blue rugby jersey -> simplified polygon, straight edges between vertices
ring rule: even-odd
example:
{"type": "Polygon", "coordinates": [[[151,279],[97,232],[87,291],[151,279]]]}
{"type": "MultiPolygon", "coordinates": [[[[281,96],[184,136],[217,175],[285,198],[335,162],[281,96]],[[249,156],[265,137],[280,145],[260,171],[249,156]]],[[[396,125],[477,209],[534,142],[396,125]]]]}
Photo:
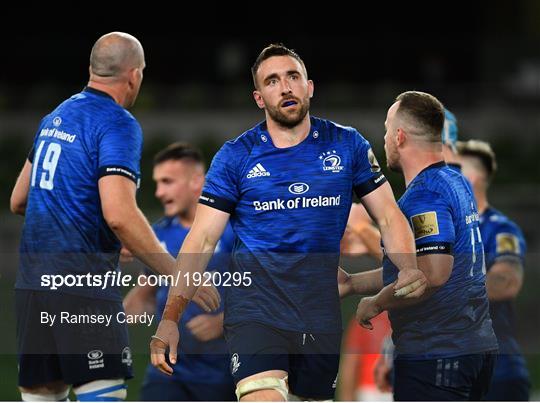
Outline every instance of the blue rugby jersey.
{"type": "MultiPolygon", "coordinates": [[[[461,174],[441,161],[427,167],[412,180],[398,203],[409,222],[413,231],[418,255],[433,253],[438,254],[452,254],[455,260],[449,280],[428,299],[414,306],[391,310],[389,315],[392,325],[396,353],[404,358],[427,359],[437,357],[449,357],[493,350],[498,347],[489,315],[489,307],[485,285],[485,271],[484,254],[476,204],[469,183],[461,174]]],[[[397,280],[398,270],[386,255],[383,260],[383,277],[385,286],[397,280]]]]}
{"type": "MultiPolygon", "coordinates": [[[[505,259],[516,259],[523,265],[526,251],[526,243],[520,228],[511,220],[496,209],[489,207],[480,216],[480,230],[485,250],[487,272],[498,261],[505,259]]],[[[513,299],[506,301],[490,301],[490,315],[493,322],[493,326],[499,345],[500,354],[497,360],[494,375],[494,379],[528,378],[528,372],[525,361],[515,335],[515,316],[513,299]]]]}
{"type": "Polygon", "coordinates": [[[354,128],[341,126],[333,122],[312,117],[310,132],[302,142],[292,147],[275,148],[264,122],[225,144],[214,158],[208,173],[200,202],[231,214],[231,222],[237,238],[233,253],[233,270],[251,278],[251,284],[226,289],[225,317],[226,325],[246,321],[256,321],[286,330],[324,333],[341,332],[341,321],[336,272],[339,259],[339,246],[346,224],[354,190],[361,198],[384,183],[385,179],[368,142],[354,128]]]}
{"type": "MultiPolygon", "coordinates": [[[[142,148],[142,130],[134,117],[105,93],[91,88],[85,88],[82,92],[70,97],[42,120],[34,140],[33,148],[29,155],[32,166],[29,195],[20,247],[20,267],[16,283],[16,289],[48,290],[41,282],[41,275],[102,274],[108,271],[118,271],[118,262],[120,242],[108,226],[102,214],[98,185],[99,178],[106,175],[123,175],[138,184],[140,173],[140,159],[142,148]]],[[[56,291],[90,297],[122,301],[118,287],[88,287],[85,280],[82,286],[63,287],[56,291]]]]}

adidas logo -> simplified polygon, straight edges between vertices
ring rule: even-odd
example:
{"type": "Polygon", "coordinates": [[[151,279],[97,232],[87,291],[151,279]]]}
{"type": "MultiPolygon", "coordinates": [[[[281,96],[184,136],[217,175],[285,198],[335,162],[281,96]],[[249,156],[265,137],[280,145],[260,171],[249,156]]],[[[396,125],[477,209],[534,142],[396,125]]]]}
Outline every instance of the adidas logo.
{"type": "Polygon", "coordinates": [[[258,163],[251,169],[247,175],[247,179],[252,178],[266,176],[270,176],[270,172],[269,172],[259,163],[258,163]]]}

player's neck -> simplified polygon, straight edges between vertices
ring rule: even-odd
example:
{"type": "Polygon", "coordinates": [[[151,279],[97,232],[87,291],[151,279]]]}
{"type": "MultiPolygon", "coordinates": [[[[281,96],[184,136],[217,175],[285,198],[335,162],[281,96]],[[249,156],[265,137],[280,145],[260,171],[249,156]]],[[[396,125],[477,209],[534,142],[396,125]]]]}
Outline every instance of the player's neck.
{"type": "Polygon", "coordinates": [[[92,88],[106,93],[112,97],[117,104],[123,106],[125,101],[125,91],[122,91],[117,85],[101,83],[97,81],[93,80],[89,80],[87,86],[92,88]]]}
{"type": "Polygon", "coordinates": [[[285,148],[292,147],[301,143],[309,134],[311,126],[309,113],[307,113],[303,120],[297,125],[292,128],[282,126],[271,119],[267,118],[267,129],[270,136],[275,147],[280,148],[285,148]]]}
{"type": "Polygon", "coordinates": [[[401,165],[403,172],[405,180],[406,188],[410,184],[415,177],[423,170],[428,167],[438,162],[444,162],[443,156],[441,152],[423,152],[416,150],[411,150],[414,152],[409,157],[401,159],[401,165]]]}

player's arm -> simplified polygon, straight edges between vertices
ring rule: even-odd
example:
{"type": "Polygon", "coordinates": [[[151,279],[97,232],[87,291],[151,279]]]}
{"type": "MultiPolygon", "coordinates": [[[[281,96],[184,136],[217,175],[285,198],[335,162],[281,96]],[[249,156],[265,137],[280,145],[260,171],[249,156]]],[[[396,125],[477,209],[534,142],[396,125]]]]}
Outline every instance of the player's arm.
{"type": "Polygon", "coordinates": [[[356,235],[360,238],[368,250],[368,253],[379,261],[382,261],[383,255],[380,243],[381,241],[381,235],[378,229],[373,226],[370,218],[364,207],[360,204],[353,203],[350,212],[347,227],[356,235]]]}
{"type": "Polygon", "coordinates": [[[170,286],[168,298],[161,321],[150,345],[151,353],[151,361],[153,365],[166,374],[172,374],[172,369],[165,360],[166,347],[170,347],[169,358],[172,364],[176,363],[178,339],[178,322],[191,298],[194,294],[197,288],[192,280],[195,272],[201,273],[205,270],[218,242],[226,227],[230,214],[212,207],[199,203],[193,225],[183,243],[176,262],[175,278],[180,280],[170,286]]]}
{"type": "Polygon", "coordinates": [[[425,275],[427,279],[426,290],[423,295],[417,298],[407,299],[395,296],[394,288],[395,282],[384,287],[376,296],[363,298],[360,302],[357,309],[356,317],[361,326],[369,329],[373,329],[370,320],[385,310],[403,308],[422,303],[447,282],[451,274],[453,266],[454,260],[453,256],[449,254],[429,254],[418,257],[418,267],[425,275]]]}
{"type": "Polygon", "coordinates": [[[11,195],[10,202],[10,209],[12,213],[20,215],[24,215],[25,213],[28,197],[30,185],[30,178],[32,167],[32,163],[27,159],[17,179],[11,195]]]}
{"type": "Polygon", "coordinates": [[[426,285],[426,279],[424,274],[417,267],[415,243],[412,232],[407,221],[396,203],[391,187],[387,182],[380,186],[362,198],[362,202],[369,214],[379,227],[387,256],[396,266],[399,270],[398,281],[393,287],[407,298],[419,297],[424,292],[426,285]]]}
{"type": "Polygon", "coordinates": [[[138,207],[136,201],[136,183],[121,175],[108,175],[100,178],[98,183],[103,215],[108,225],[125,247],[145,264],[160,274],[172,274],[174,270],[174,258],[163,249],[145,217],[138,207]]]}
{"type": "Polygon", "coordinates": [[[382,268],[351,274],[348,273],[340,267],[338,267],[338,286],[340,298],[343,298],[350,295],[373,295],[380,291],[383,287],[382,268]]]}
{"type": "Polygon", "coordinates": [[[523,267],[519,258],[510,256],[498,259],[490,268],[486,276],[486,285],[489,301],[501,301],[515,298],[520,292],[523,282],[523,267]]]}

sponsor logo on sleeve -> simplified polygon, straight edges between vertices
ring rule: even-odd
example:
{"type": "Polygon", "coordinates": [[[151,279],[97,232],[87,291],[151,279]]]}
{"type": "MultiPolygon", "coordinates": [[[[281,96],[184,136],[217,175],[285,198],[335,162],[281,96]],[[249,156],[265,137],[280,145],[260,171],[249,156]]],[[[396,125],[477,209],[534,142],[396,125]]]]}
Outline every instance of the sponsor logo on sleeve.
{"type": "Polygon", "coordinates": [[[435,211],[427,212],[411,216],[411,221],[415,239],[417,240],[425,237],[439,234],[439,228],[438,224],[437,215],[435,211]]]}
{"type": "Polygon", "coordinates": [[[374,173],[380,172],[381,170],[380,166],[371,148],[370,148],[367,153],[368,160],[370,164],[371,168],[371,172],[374,173]]]}
{"type": "Polygon", "coordinates": [[[520,252],[519,240],[514,234],[508,233],[500,233],[496,235],[496,254],[508,253],[512,253],[519,254],[520,252]]]}

